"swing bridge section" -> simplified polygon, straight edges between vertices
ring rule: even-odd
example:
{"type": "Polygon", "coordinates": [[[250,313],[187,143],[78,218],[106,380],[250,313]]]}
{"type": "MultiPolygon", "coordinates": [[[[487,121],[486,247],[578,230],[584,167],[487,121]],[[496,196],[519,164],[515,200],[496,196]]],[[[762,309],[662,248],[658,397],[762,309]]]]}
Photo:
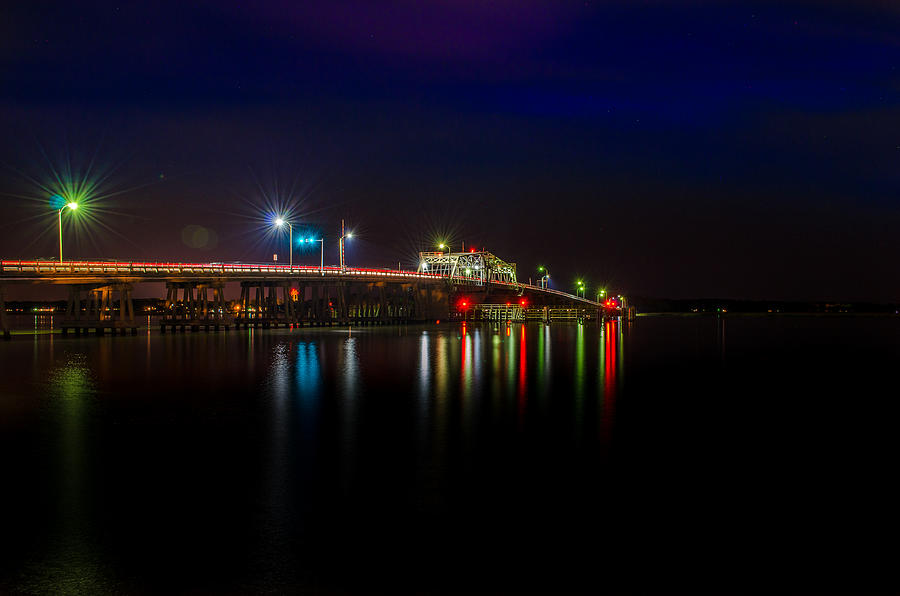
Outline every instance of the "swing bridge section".
{"type": "Polygon", "coordinates": [[[450,279],[464,279],[468,284],[482,286],[492,283],[511,284],[517,284],[516,263],[508,263],[489,252],[472,250],[468,252],[421,252],[418,272],[433,274],[450,279]]]}

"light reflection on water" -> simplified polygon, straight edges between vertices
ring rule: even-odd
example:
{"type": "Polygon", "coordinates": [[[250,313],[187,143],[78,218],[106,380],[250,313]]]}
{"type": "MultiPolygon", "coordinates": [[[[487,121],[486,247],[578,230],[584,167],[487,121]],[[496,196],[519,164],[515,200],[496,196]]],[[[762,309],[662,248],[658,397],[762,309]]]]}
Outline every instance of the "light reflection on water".
{"type": "Polygon", "coordinates": [[[603,340],[601,353],[602,373],[598,364],[598,376],[601,385],[598,395],[603,395],[600,401],[601,407],[597,409],[601,413],[600,436],[606,442],[611,441],[615,414],[615,407],[617,384],[624,366],[623,337],[619,321],[607,321],[604,326],[603,340]]]}
{"type": "Polygon", "coordinates": [[[26,562],[17,589],[30,593],[93,593],[111,590],[110,570],[99,553],[97,532],[87,521],[84,512],[91,508],[92,488],[89,481],[90,445],[91,410],[96,406],[97,385],[88,360],[83,353],[66,350],[54,355],[55,341],[50,337],[45,340],[49,359],[41,357],[34,362],[50,366],[43,374],[46,378],[45,392],[47,421],[56,453],[50,473],[56,475],[53,484],[56,492],[50,502],[56,506],[45,514],[53,521],[52,531],[48,535],[42,551],[26,562]]]}
{"type": "Polygon", "coordinates": [[[357,343],[358,337],[348,336],[343,342],[340,365],[342,372],[340,377],[339,390],[340,401],[338,405],[340,413],[340,433],[339,437],[341,457],[340,469],[341,475],[341,491],[345,494],[349,492],[354,474],[356,463],[356,454],[358,435],[358,423],[361,379],[360,366],[357,343]]]}
{"type": "MultiPolygon", "coordinates": [[[[236,524],[251,520],[252,552],[248,573],[259,576],[245,584],[251,588],[294,581],[298,562],[290,554],[317,523],[312,512],[330,499],[355,502],[376,489],[383,473],[395,483],[411,482],[403,491],[414,510],[433,514],[447,511],[470,470],[479,467],[479,450],[514,434],[545,440],[548,420],[567,419],[576,441],[591,441],[610,431],[615,378],[619,370],[615,355],[623,347],[620,327],[468,324],[408,328],[397,334],[393,329],[249,330],[240,333],[80,337],[37,336],[26,344],[18,339],[2,347],[19,376],[0,379],[0,390],[30,386],[34,403],[50,414],[35,432],[52,434],[58,450],[41,454],[47,470],[55,470],[48,489],[57,494],[58,514],[47,519],[38,509],[27,513],[40,519],[50,537],[23,566],[25,579],[15,585],[26,591],[108,591],[118,589],[110,574],[109,552],[121,554],[122,544],[104,541],[106,517],[97,512],[91,485],[126,468],[152,465],[179,479],[178,491],[206,493],[211,490],[189,466],[199,446],[203,453],[232,452],[238,448],[217,440],[250,441],[238,451],[258,455],[258,466],[218,464],[234,475],[235,486],[252,494],[253,511],[224,513],[236,524]],[[153,439],[167,442],[167,453],[183,453],[187,459],[165,459],[149,445],[119,447],[115,442],[130,436],[116,425],[124,424],[146,434],[147,417],[160,427],[153,439]],[[596,407],[601,426],[589,423],[583,412],[596,407]],[[102,454],[90,428],[107,437],[102,454]]],[[[106,503],[116,511],[109,519],[161,506],[138,493],[129,496],[138,501],[106,503]]],[[[180,523],[177,533],[191,526],[173,511],[170,523],[180,523]]],[[[224,504],[237,499],[222,493],[224,504]]]]}
{"type": "MultiPolygon", "coordinates": [[[[877,544],[861,528],[895,528],[897,493],[889,473],[899,446],[896,402],[890,393],[900,355],[900,318],[728,318],[728,346],[725,352],[721,321],[713,318],[647,317],[630,324],[532,324],[280,330],[103,337],[18,336],[0,344],[0,467],[4,472],[4,526],[0,536],[0,593],[152,593],[176,590],[211,593],[391,591],[398,581],[411,590],[438,583],[449,592],[498,587],[549,592],[572,576],[589,588],[603,589],[616,574],[630,588],[653,574],[669,582],[677,573],[749,577],[760,572],[758,543],[793,565],[797,549],[816,553],[816,567],[853,569],[833,554],[877,544]],[[779,544],[784,528],[798,529],[792,539],[779,544]]],[[[814,575],[797,571],[802,583],[814,575]]]]}

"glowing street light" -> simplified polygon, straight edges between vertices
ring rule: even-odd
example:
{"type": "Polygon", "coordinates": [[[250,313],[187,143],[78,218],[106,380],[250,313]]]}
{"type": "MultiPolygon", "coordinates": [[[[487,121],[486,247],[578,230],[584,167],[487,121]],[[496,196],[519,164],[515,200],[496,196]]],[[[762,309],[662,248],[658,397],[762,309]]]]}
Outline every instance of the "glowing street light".
{"type": "Polygon", "coordinates": [[[582,298],[584,298],[584,294],[585,288],[584,283],[582,280],[577,280],[576,297],[580,291],[581,293],[582,298]]]}
{"type": "Polygon", "coordinates": [[[543,274],[540,280],[542,289],[547,289],[549,282],[550,276],[549,271],[545,266],[540,266],[536,269],[543,274]]]}
{"type": "Polygon", "coordinates": [[[276,226],[280,228],[283,227],[286,222],[289,229],[289,267],[292,268],[292,248],[293,244],[292,237],[292,224],[279,217],[274,222],[276,226]]]}
{"type": "Polygon", "coordinates": [[[452,271],[451,254],[451,250],[450,246],[443,242],[441,242],[437,247],[443,251],[446,247],[448,258],[448,262],[447,266],[448,272],[448,278],[450,278],[452,271]]]}
{"type": "Polygon", "coordinates": [[[324,238],[319,239],[309,238],[304,239],[302,238],[298,241],[301,243],[309,243],[320,242],[321,246],[320,261],[320,275],[324,276],[324,238]]]}
{"type": "Polygon", "coordinates": [[[604,288],[599,288],[597,292],[597,302],[600,302],[602,298],[606,296],[606,289],[604,288]]]}
{"type": "Polygon", "coordinates": [[[63,244],[62,223],[61,216],[63,211],[67,208],[74,211],[78,208],[78,203],[74,201],[69,201],[62,207],[58,211],[58,218],[59,240],[59,257],[60,265],[63,261],[63,244]]]}

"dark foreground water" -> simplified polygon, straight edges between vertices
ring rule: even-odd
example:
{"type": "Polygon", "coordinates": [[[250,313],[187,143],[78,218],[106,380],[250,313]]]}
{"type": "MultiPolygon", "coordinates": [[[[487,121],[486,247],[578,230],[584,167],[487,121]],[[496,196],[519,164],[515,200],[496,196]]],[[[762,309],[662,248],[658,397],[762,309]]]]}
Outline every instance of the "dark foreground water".
{"type": "Polygon", "coordinates": [[[873,317],[643,317],[628,325],[488,325],[264,331],[90,338],[21,335],[0,345],[0,505],[0,592],[113,592],[385,591],[697,589],[895,588],[900,501],[895,487],[900,449],[897,378],[900,361],[900,319],[873,317]]]}

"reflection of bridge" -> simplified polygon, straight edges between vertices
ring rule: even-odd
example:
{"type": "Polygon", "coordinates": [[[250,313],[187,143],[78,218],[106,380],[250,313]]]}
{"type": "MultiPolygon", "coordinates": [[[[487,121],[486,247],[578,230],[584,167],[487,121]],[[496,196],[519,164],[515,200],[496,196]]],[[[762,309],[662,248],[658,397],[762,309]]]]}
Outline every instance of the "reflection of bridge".
{"type": "MultiPolygon", "coordinates": [[[[9,334],[2,286],[14,284],[57,284],[69,287],[68,305],[61,327],[79,332],[137,329],[132,296],[135,283],[165,283],[167,291],[164,309],[159,314],[161,329],[214,329],[245,326],[360,324],[380,324],[457,318],[499,320],[554,319],[554,313],[565,313],[568,318],[602,318],[603,312],[599,303],[562,292],[516,282],[514,264],[507,272],[457,267],[444,272],[375,269],[224,263],[185,263],[0,261],[0,317],[5,336],[9,334]],[[232,305],[225,298],[226,285],[241,296],[232,305]]],[[[495,258],[481,263],[509,265],[495,258]]]]}

